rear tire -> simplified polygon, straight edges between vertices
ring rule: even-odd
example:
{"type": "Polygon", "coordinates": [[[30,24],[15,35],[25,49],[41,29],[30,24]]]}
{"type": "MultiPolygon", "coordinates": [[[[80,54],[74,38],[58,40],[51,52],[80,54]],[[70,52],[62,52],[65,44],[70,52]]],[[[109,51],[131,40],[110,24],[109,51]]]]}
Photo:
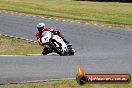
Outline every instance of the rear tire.
{"type": "Polygon", "coordinates": [[[74,55],[74,50],[70,49],[68,53],[70,55],[74,55]]]}

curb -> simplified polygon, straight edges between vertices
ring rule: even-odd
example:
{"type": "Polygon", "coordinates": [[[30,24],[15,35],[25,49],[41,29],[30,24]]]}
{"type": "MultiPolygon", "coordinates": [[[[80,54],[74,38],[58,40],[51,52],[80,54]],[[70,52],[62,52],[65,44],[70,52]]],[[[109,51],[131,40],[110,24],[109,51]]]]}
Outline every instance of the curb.
{"type": "Polygon", "coordinates": [[[8,35],[0,34],[0,36],[9,37],[10,38],[14,38],[22,40],[25,40],[30,42],[37,43],[37,41],[32,40],[24,38],[17,37],[8,35]]]}
{"type": "MultiPolygon", "coordinates": [[[[43,56],[43,54],[24,54],[22,55],[0,55],[0,57],[5,57],[18,56],[43,56]]],[[[53,52],[53,53],[46,54],[49,56],[54,55],[58,56],[58,54],[53,52]]]]}
{"type": "Polygon", "coordinates": [[[0,55],[0,57],[9,57],[18,56],[16,57],[21,56],[44,56],[41,54],[24,54],[26,55],[22,54],[24,55],[0,55]]]}
{"type": "MultiPolygon", "coordinates": [[[[92,23],[81,21],[79,21],[72,19],[69,18],[69,19],[64,18],[64,19],[60,17],[61,18],[55,18],[57,17],[52,18],[47,16],[45,16],[34,14],[30,14],[26,13],[22,12],[24,13],[10,11],[2,10],[1,9],[0,13],[11,14],[12,15],[16,14],[22,16],[22,15],[25,16],[29,16],[34,18],[37,17],[44,19],[47,18],[45,19],[53,20],[67,22],[69,22],[74,23],[72,22],[77,23],[82,24],[80,23],[88,25],[90,24],[96,26],[104,27],[113,28],[121,28],[132,29],[131,27],[126,27],[116,26],[118,27],[114,26],[113,25],[113,24],[108,25],[106,24],[107,25],[103,24],[97,24],[99,23],[95,24],[97,23],[92,23]]],[[[95,22],[96,22],[96,21],[95,20],[95,22]]]]}

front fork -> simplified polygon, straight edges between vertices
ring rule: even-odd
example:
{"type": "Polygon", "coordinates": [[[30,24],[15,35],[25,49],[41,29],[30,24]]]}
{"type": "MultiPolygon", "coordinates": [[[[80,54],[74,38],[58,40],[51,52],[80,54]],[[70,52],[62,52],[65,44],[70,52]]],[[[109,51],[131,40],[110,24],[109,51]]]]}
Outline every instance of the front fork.
{"type": "Polygon", "coordinates": [[[65,43],[62,38],[57,35],[53,35],[55,36],[53,37],[56,41],[62,45],[62,47],[63,53],[67,51],[67,47],[65,43]]]}

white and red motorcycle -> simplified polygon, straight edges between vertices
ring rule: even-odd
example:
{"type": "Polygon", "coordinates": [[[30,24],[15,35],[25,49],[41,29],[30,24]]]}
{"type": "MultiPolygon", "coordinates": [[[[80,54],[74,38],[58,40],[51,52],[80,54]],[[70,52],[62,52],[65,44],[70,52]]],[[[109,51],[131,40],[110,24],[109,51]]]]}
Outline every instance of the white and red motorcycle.
{"type": "Polygon", "coordinates": [[[42,35],[44,36],[41,38],[43,44],[49,45],[48,46],[51,51],[56,53],[60,55],[61,56],[70,55],[74,55],[74,50],[72,49],[72,45],[68,46],[66,44],[63,40],[62,38],[57,35],[56,35],[53,33],[49,31],[44,31],[42,35]]]}

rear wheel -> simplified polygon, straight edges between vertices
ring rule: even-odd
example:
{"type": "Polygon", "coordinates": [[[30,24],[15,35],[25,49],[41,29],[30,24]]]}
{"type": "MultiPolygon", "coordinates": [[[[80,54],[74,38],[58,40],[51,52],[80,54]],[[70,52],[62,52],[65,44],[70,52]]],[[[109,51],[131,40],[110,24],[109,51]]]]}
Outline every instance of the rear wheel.
{"type": "Polygon", "coordinates": [[[70,55],[74,55],[74,50],[70,49],[68,53],[70,55]]]}

